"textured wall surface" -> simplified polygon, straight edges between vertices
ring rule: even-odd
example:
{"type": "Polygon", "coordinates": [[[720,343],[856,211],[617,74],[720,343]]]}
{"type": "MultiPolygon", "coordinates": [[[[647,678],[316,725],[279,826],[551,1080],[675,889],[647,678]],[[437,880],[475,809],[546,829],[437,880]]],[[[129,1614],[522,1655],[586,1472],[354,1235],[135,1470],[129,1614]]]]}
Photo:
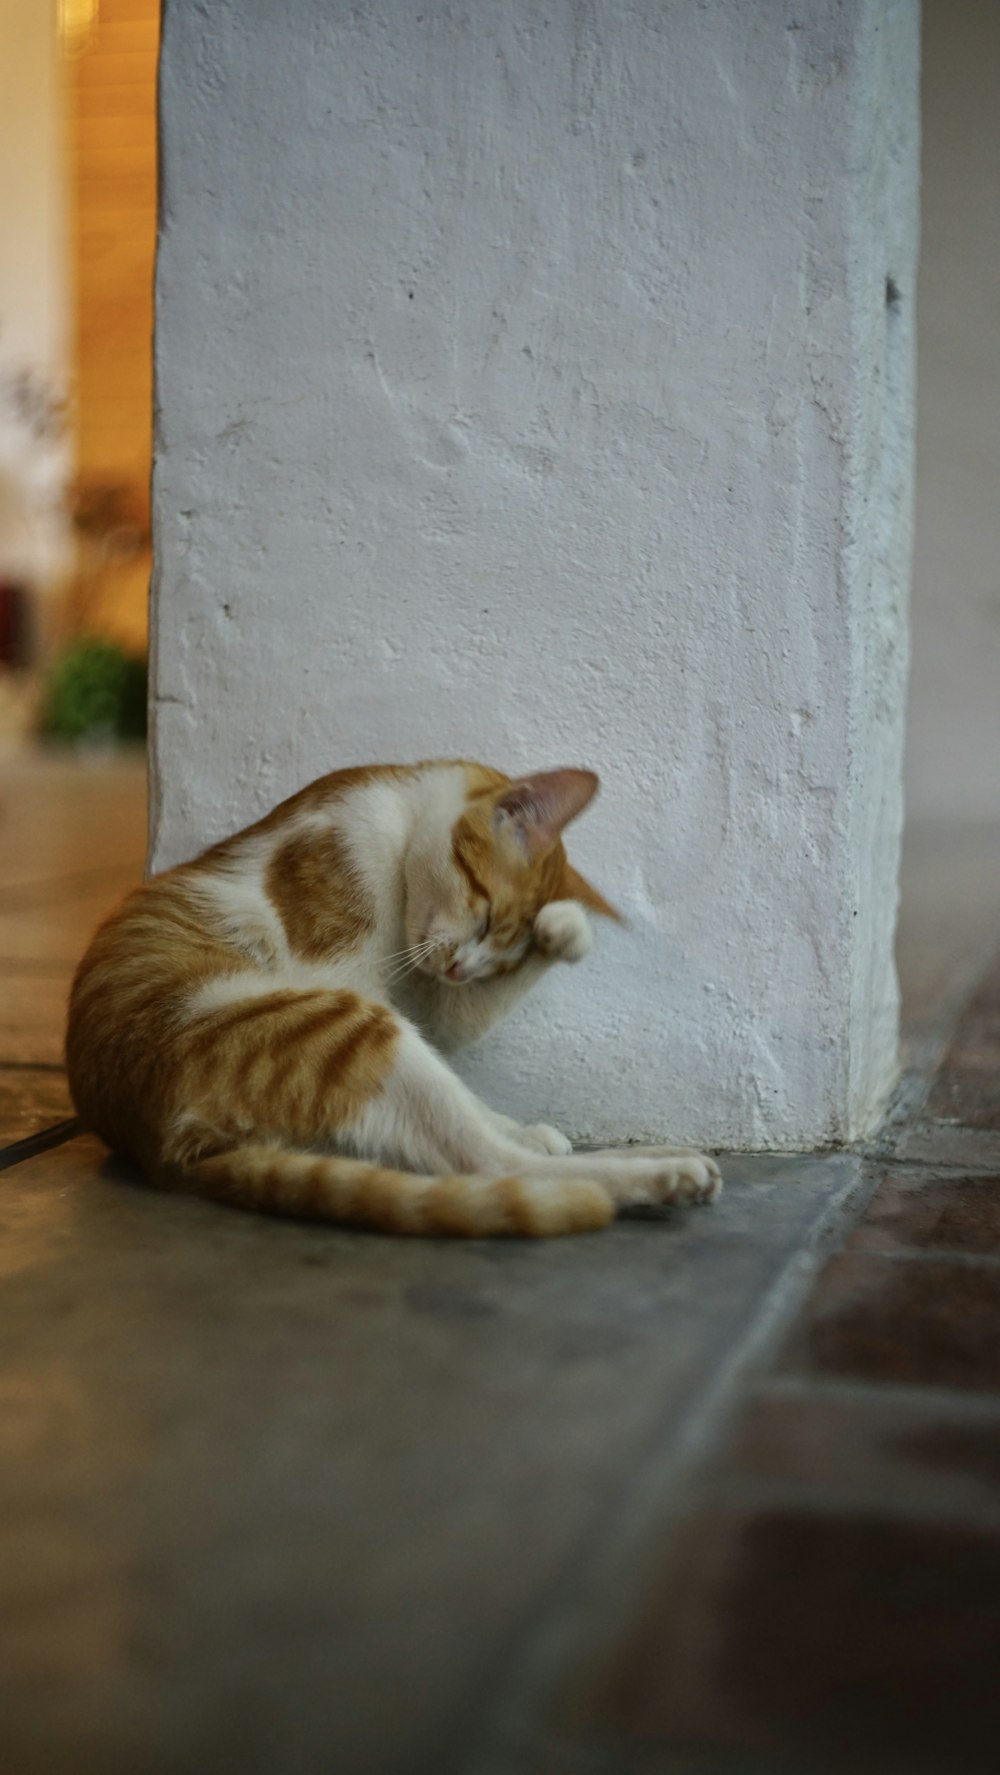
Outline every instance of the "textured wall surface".
{"type": "Polygon", "coordinates": [[[347,9],[319,0],[169,0],[161,71],[163,195],[158,270],[153,867],[187,856],[322,771],[355,761],[464,753],[516,770],[574,761],[600,770],[605,793],[574,836],[573,857],[629,915],[578,971],[566,969],[468,1061],[468,1074],[499,1105],[583,1136],[667,1135],[731,1146],[798,1147],[853,1135],[881,1101],[895,1069],[894,919],[909,519],[913,278],[916,241],[918,16],[914,0],[769,0],[755,7],[685,0],[497,0],[488,7],[376,0],[347,9]]]}

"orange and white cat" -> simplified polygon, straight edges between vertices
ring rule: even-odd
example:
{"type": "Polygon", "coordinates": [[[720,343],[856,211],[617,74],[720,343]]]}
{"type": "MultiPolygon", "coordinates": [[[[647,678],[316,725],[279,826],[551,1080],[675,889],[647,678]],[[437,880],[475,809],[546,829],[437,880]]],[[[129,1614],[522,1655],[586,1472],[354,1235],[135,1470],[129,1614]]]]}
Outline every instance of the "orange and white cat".
{"type": "Polygon", "coordinates": [[[322,777],[245,831],[139,888],[97,932],[75,976],[69,1012],[67,1059],[72,1095],[82,1120],[113,1148],[139,1161],[153,1181],[265,1211],[412,1234],[547,1235],[603,1227],[621,1205],[712,1199],[721,1185],[714,1161],[687,1149],[655,1147],[574,1154],[567,1138],[548,1126],[523,1127],[480,1102],[441,1057],[502,1018],[554,962],[579,962],[592,946],[587,910],[616,918],[613,908],[569,865],[560,834],[594,796],[599,780],[588,770],[562,769],[514,780],[478,764],[455,761],[346,770],[322,777]]]}

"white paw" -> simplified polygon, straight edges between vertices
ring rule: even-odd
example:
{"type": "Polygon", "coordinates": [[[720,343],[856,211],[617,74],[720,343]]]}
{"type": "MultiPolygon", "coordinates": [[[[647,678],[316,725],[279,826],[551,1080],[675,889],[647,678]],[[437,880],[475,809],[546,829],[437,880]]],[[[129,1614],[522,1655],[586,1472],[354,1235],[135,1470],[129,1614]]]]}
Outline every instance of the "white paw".
{"type": "Polygon", "coordinates": [[[705,1154],[689,1153],[681,1161],[684,1165],[694,1167],[698,1174],[692,1178],[688,1186],[689,1192],[685,1199],[697,1202],[711,1202],[717,1199],[723,1188],[721,1172],[715,1161],[705,1154]]]}
{"type": "Polygon", "coordinates": [[[544,1124],[537,1124],[520,1128],[517,1135],[518,1143],[532,1151],[553,1155],[566,1155],[573,1151],[572,1144],[569,1139],[554,1127],[544,1124]]]}
{"type": "Polygon", "coordinates": [[[543,954],[556,960],[576,962],[584,958],[590,951],[593,941],[591,929],[585,913],[574,900],[552,901],[541,908],[535,919],[533,933],[535,944],[543,954]]]}
{"type": "Polygon", "coordinates": [[[721,1192],[722,1178],[715,1161],[705,1155],[694,1153],[686,1155],[673,1154],[659,1158],[648,1157],[648,1148],[646,1159],[637,1158],[629,1168],[617,1178],[613,1193],[620,1205],[636,1204],[701,1203],[714,1201],[721,1192]]]}

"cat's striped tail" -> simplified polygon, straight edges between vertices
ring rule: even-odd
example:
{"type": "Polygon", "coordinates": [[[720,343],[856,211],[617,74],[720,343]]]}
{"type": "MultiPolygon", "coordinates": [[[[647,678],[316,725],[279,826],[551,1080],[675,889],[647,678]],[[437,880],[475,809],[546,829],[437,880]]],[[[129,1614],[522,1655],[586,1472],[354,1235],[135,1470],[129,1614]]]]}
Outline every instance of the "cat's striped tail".
{"type": "Polygon", "coordinates": [[[296,1218],[370,1228],[398,1234],[467,1237],[542,1237],[602,1229],[613,1218],[614,1208],[609,1193],[593,1180],[571,1172],[557,1181],[511,1175],[495,1178],[472,1175],[424,1176],[388,1169],[368,1161],[306,1153],[274,1144],[252,1143],[190,1161],[170,1179],[176,1186],[246,1209],[296,1218]]]}

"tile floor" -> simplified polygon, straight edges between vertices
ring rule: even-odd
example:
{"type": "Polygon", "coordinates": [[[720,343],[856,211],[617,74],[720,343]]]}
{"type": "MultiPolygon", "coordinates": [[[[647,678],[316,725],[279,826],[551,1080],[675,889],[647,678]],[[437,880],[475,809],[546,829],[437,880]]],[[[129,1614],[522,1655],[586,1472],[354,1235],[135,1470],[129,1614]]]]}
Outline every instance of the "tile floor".
{"type": "Polygon", "coordinates": [[[60,1062],[62,1004],[73,963],[98,917],[141,872],[144,823],[141,765],[24,760],[0,769],[0,1759],[5,1775],[382,1772],[418,1775],[844,1775],[993,1769],[1000,1720],[1000,971],[986,968],[999,934],[1000,855],[991,833],[910,835],[900,945],[910,1069],[895,1118],[868,1151],[796,1159],[730,1158],[720,1207],[623,1222],[601,1237],[540,1246],[412,1243],[262,1220],[152,1193],[72,1127],[60,1062]]]}

